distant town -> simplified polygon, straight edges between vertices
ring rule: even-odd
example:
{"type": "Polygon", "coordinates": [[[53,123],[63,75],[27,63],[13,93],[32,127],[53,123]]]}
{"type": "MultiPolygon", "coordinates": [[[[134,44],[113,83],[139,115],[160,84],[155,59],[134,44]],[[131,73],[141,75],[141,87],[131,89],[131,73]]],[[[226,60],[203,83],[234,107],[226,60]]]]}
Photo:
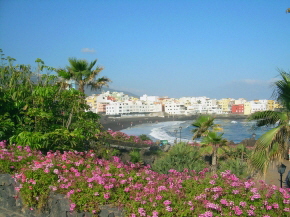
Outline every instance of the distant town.
{"type": "Polygon", "coordinates": [[[173,115],[185,115],[208,114],[219,115],[226,114],[245,115],[249,115],[258,111],[273,110],[277,109],[281,107],[275,100],[268,100],[264,99],[260,100],[254,100],[248,101],[243,98],[235,99],[231,98],[213,99],[204,96],[200,97],[190,97],[174,98],[144,95],[139,98],[130,96],[121,92],[113,92],[107,91],[100,94],[96,94],[86,97],[87,104],[89,105],[92,112],[104,114],[110,116],[127,116],[138,115],[155,114],[156,116],[173,115]]]}

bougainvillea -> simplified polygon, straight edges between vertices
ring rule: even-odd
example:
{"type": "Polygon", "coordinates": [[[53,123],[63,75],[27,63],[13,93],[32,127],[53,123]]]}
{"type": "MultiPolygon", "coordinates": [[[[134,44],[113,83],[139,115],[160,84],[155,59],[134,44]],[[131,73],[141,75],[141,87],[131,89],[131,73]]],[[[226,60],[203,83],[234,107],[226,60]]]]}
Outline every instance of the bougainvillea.
{"type": "MultiPolygon", "coordinates": [[[[94,213],[98,212],[100,204],[112,204],[123,208],[128,216],[144,216],[148,217],[169,216],[197,216],[201,217],[222,216],[261,216],[265,217],[272,216],[290,216],[290,193],[288,189],[266,184],[262,181],[244,180],[238,178],[229,171],[211,175],[206,168],[199,173],[185,169],[182,173],[175,170],[169,170],[169,174],[159,174],[151,170],[149,166],[131,163],[127,164],[122,163],[119,158],[115,157],[110,161],[96,158],[94,151],[82,152],[72,151],[62,152],[48,152],[45,156],[37,152],[32,160],[16,170],[14,176],[19,184],[16,188],[22,196],[26,204],[32,209],[41,207],[49,191],[53,191],[64,194],[71,200],[70,209],[88,211],[94,213]]],[[[31,151],[28,147],[24,148],[14,145],[7,147],[2,141],[0,151],[0,168],[7,164],[14,166],[16,156],[10,157],[12,152],[17,152],[18,156],[22,156],[22,160],[27,160],[31,151]]]]}
{"type": "Polygon", "coordinates": [[[115,131],[109,130],[104,132],[103,132],[97,135],[97,137],[105,138],[109,139],[113,139],[123,141],[130,142],[138,144],[142,144],[151,145],[154,143],[152,140],[143,140],[139,137],[138,136],[128,135],[122,132],[118,131],[115,131]]]}

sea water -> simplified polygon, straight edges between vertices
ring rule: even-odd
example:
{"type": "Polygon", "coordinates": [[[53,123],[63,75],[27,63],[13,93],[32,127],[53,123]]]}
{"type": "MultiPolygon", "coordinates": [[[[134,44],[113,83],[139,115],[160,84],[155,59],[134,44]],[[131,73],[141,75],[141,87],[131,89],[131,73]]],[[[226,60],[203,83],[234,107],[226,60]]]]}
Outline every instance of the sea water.
{"type": "MultiPolygon", "coordinates": [[[[121,131],[129,135],[133,135],[138,136],[142,134],[148,135],[153,141],[160,140],[168,140],[169,143],[174,143],[175,140],[180,141],[188,142],[192,142],[192,137],[193,135],[192,130],[195,128],[192,126],[193,120],[189,120],[187,121],[173,121],[153,123],[148,123],[134,126],[130,128],[125,129],[121,131]]],[[[254,130],[255,121],[248,121],[244,119],[235,120],[223,119],[215,119],[214,123],[219,124],[222,129],[223,127],[223,138],[233,141],[234,143],[238,143],[247,138],[252,138],[254,133],[256,135],[256,139],[266,132],[272,128],[268,127],[262,127],[254,130]]],[[[201,142],[198,139],[197,142],[201,142]]]]}

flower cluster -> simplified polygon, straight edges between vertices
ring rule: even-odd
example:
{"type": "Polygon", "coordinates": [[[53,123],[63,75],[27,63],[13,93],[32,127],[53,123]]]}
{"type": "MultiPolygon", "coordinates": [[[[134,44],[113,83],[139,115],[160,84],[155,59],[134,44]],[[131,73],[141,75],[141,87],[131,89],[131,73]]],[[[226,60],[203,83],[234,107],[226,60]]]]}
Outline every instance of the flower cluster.
{"type": "MultiPolygon", "coordinates": [[[[32,209],[41,207],[50,190],[64,194],[71,201],[70,210],[81,210],[97,214],[100,204],[113,204],[124,208],[127,216],[135,217],[144,216],[148,217],[169,216],[197,216],[201,217],[220,216],[290,216],[290,193],[289,189],[280,188],[276,186],[250,180],[243,180],[238,178],[228,170],[219,174],[211,175],[207,168],[198,173],[193,170],[185,170],[181,172],[171,169],[168,174],[160,174],[153,171],[147,166],[132,163],[124,164],[118,157],[114,157],[110,160],[98,159],[94,151],[81,152],[71,151],[60,153],[62,152],[49,152],[45,155],[35,152],[35,157],[13,176],[19,184],[16,189],[23,195],[28,206],[32,209]]],[[[14,152],[20,149],[24,159],[32,150],[13,146],[8,148],[1,142],[0,155],[0,163],[4,161],[15,161],[15,156],[10,158],[14,152]]]]}
{"type": "Polygon", "coordinates": [[[138,144],[142,144],[151,145],[153,144],[153,141],[151,140],[142,140],[140,137],[131,135],[131,136],[128,135],[122,132],[118,131],[115,131],[109,130],[105,132],[104,132],[99,135],[96,135],[100,137],[100,136],[104,137],[104,136],[110,139],[113,139],[123,141],[130,142],[138,144]]]}

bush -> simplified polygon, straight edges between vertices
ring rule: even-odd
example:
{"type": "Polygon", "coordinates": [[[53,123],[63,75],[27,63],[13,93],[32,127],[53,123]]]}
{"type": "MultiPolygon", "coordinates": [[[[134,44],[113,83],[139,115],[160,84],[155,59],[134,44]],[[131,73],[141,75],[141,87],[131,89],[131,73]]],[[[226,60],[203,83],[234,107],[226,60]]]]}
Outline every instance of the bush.
{"type": "Polygon", "coordinates": [[[143,161],[141,159],[141,154],[139,150],[134,150],[129,153],[130,159],[131,162],[136,163],[143,161]]]}
{"type": "Polygon", "coordinates": [[[152,166],[153,170],[160,173],[167,174],[170,169],[174,169],[180,172],[184,171],[184,169],[192,170],[196,170],[199,171],[206,167],[206,163],[203,160],[199,153],[199,149],[200,148],[191,146],[185,143],[181,143],[174,145],[167,153],[163,153],[163,156],[162,156],[156,160],[152,166]]]}
{"type": "Polygon", "coordinates": [[[142,141],[151,140],[149,136],[145,134],[141,134],[140,136],[139,134],[139,137],[142,141]]]}
{"type": "Polygon", "coordinates": [[[249,175],[248,171],[248,165],[246,161],[242,161],[244,160],[238,158],[234,159],[231,158],[224,161],[220,161],[219,167],[219,171],[221,171],[230,170],[232,173],[241,178],[245,178],[249,175]]]}

